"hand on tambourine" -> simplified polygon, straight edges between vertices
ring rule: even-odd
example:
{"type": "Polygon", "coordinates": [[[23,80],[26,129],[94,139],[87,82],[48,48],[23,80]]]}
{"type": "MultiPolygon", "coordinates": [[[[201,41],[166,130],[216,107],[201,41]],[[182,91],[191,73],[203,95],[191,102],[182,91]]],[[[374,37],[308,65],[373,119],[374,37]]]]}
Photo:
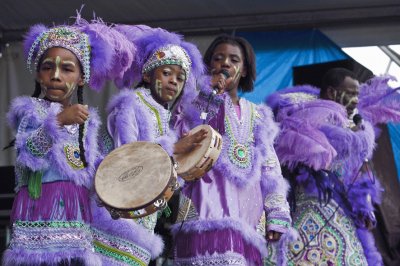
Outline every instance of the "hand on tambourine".
{"type": "Polygon", "coordinates": [[[202,129],[193,134],[187,133],[186,132],[183,136],[179,141],[175,143],[174,150],[174,154],[182,154],[187,153],[200,146],[201,146],[201,142],[206,138],[208,132],[204,129],[202,129]]]}
{"type": "Polygon", "coordinates": [[[61,125],[82,124],[88,119],[89,115],[88,106],[86,105],[79,104],[75,104],[65,108],[65,109],[56,116],[58,120],[61,125]]]}
{"type": "Polygon", "coordinates": [[[269,241],[278,241],[280,238],[282,234],[282,233],[274,231],[268,231],[266,236],[266,240],[269,241]]]}

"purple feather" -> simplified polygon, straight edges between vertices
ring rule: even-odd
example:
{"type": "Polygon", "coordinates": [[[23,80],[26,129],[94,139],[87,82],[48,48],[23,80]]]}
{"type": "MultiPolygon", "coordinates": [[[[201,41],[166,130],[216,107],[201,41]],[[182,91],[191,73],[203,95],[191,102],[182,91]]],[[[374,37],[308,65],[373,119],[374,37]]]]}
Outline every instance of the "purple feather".
{"type": "MultiPolygon", "coordinates": [[[[48,28],[42,24],[37,24],[33,26],[32,26],[25,36],[24,35],[24,40],[23,44],[24,48],[24,52],[25,58],[28,58],[29,53],[32,46],[35,41],[44,31],[48,30],[48,28]]],[[[38,50],[38,46],[32,51],[34,51],[34,55],[36,54],[38,50]]]]}
{"type": "Polygon", "coordinates": [[[388,84],[388,82],[396,79],[391,76],[381,76],[373,78],[365,83],[361,85],[360,89],[359,102],[358,106],[359,112],[365,120],[369,121],[375,126],[381,123],[396,122],[400,122],[400,99],[399,88],[395,89],[391,88],[388,84]]]}

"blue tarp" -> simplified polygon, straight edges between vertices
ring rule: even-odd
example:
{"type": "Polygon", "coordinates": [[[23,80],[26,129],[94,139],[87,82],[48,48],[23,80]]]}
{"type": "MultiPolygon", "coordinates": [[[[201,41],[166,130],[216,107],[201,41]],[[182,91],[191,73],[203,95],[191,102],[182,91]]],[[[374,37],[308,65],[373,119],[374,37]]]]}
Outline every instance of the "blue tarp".
{"type": "MultiPolygon", "coordinates": [[[[257,78],[254,92],[243,94],[242,96],[255,103],[259,103],[263,102],[265,98],[273,92],[293,85],[293,80],[292,67],[335,61],[349,58],[349,56],[342,51],[343,50],[318,30],[301,30],[297,31],[256,32],[238,32],[237,35],[245,38],[251,43],[256,53],[257,74],[257,78]]],[[[400,173],[400,125],[389,124],[388,127],[391,139],[392,147],[397,169],[397,173],[400,173]]],[[[399,174],[398,178],[400,182],[399,174]]]]}
{"type": "Polygon", "coordinates": [[[299,31],[254,32],[238,32],[237,35],[245,38],[251,43],[256,53],[257,77],[254,92],[242,95],[247,99],[256,103],[261,103],[267,96],[275,91],[292,85],[292,67],[341,60],[350,58],[340,48],[322,33],[318,30],[303,30],[299,31]]]}
{"type": "Polygon", "coordinates": [[[400,183],[400,174],[399,176],[400,170],[400,124],[392,124],[391,122],[388,126],[389,134],[391,139],[392,149],[394,157],[394,159],[396,163],[396,167],[398,175],[397,176],[400,183]]]}

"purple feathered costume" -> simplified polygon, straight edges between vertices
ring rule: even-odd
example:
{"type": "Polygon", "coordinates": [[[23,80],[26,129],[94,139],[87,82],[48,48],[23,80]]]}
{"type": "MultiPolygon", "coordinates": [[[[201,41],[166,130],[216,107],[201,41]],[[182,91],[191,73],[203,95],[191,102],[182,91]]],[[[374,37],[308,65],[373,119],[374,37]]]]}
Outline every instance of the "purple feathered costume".
{"type": "MultiPolygon", "coordinates": [[[[298,265],[302,263],[334,265],[382,265],[382,259],[375,246],[373,237],[366,227],[365,220],[375,221],[373,213],[373,203],[379,203],[381,190],[380,185],[364,162],[371,158],[375,143],[374,126],[379,123],[399,120],[398,94],[387,85],[388,77],[377,77],[362,85],[360,91],[358,111],[365,120],[357,132],[350,129],[352,121],[347,120],[347,113],[343,106],[332,101],[319,99],[319,89],[309,86],[300,86],[287,89],[278,92],[268,98],[268,104],[273,108],[277,120],[281,125],[281,133],[276,143],[277,154],[283,166],[287,169],[286,177],[290,179],[293,190],[293,226],[299,231],[300,239],[291,244],[288,256],[288,265],[298,265]]],[[[266,265],[270,265],[270,260],[277,250],[271,249],[266,265]]]]}
{"type": "MultiPolygon", "coordinates": [[[[171,155],[173,154],[174,144],[177,140],[177,135],[170,125],[171,117],[177,115],[181,109],[180,102],[184,101],[194,93],[196,77],[203,73],[203,66],[200,53],[194,45],[183,41],[182,37],[159,28],[153,29],[146,26],[136,26],[120,25],[115,27],[128,38],[138,48],[133,64],[123,77],[115,79],[116,86],[124,88],[109,102],[107,110],[108,114],[107,123],[108,132],[112,138],[115,148],[125,144],[140,141],[146,141],[158,143],[171,155]],[[143,66],[155,52],[169,45],[176,45],[183,49],[191,61],[190,74],[186,72],[187,78],[186,83],[181,95],[172,112],[169,108],[158,103],[152,96],[150,89],[140,87],[132,90],[128,88],[141,81],[143,66]]],[[[155,258],[161,254],[164,245],[161,238],[153,233],[157,220],[157,213],[145,217],[133,220],[119,219],[123,221],[131,223],[131,232],[129,236],[129,241],[134,243],[139,251],[135,257],[144,265],[148,264],[151,258],[155,258]]],[[[162,66],[168,63],[159,61],[162,66]]],[[[179,66],[182,61],[175,61],[179,66]]],[[[174,60],[178,58],[170,58],[174,60]]]]}
{"type": "MultiPolygon", "coordinates": [[[[78,124],[60,126],[56,116],[64,109],[60,103],[32,97],[18,97],[12,102],[8,117],[10,124],[16,131],[16,140],[15,145],[17,150],[16,169],[16,195],[12,209],[11,220],[13,224],[10,244],[3,257],[3,265],[54,265],[79,261],[87,265],[101,265],[101,261],[94,252],[90,224],[92,217],[92,211],[89,194],[99,156],[97,141],[97,134],[100,123],[96,109],[89,108],[90,115],[84,126],[83,144],[87,166],[84,166],[80,158],[80,151],[78,141],[78,124]]],[[[93,89],[100,90],[106,79],[114,78],[119,72],[124,72],[132,59],[126,58],[125,64],[112,65],[117,59],[129,52],[130,43],[125,48],[115,45],[119,43],[118,32],[113,32],[102,23],[87,23],[78,16],[77,22],[72,26],[60,26],[49,29],[42,25],[33,26],[26,36],[24,44],[29,65],[35,63],[35,68],[44,52],[53,47],[60,47],[70,50],[81,63],[84,79],[93,89]]]]}
{"type": "MultiPolygon", "coordinates": [[[[289,232],[291,221],[286,195],[289,186],[282,177],[279,162],[276,156],[273,145],[278,129],[272,118],[272,114],[269,108],[264,105],[258,106],[242,98],[240,99],[241,119],[237,116],[230,97],[226,94],[216,96],[209,100],[212,94],[209,77],[199,80],[200,88],[200,93],[191,106],[185,105],[187,109],[182,116],[178,118],[177,124],[186,124],[182,120],[189,124],[188,129],[200,124],[200,112],[208,110],[209,124],[220,132],[223,138],[222,152],[213,168],[199,180],[185,183],[180,200],[180,209],[177,222],[172,229],[175,242],[175,265],[261,265],[263,256],[267,253],[267,243],[265,239],[265,232],[271,230],[283,233],[289,232]]],[[[284,248],[283,244],[290,234],[284,234],[279,245],[284,248]]],[[[283,264],[283,258],[278,264],[283,264]]]]}

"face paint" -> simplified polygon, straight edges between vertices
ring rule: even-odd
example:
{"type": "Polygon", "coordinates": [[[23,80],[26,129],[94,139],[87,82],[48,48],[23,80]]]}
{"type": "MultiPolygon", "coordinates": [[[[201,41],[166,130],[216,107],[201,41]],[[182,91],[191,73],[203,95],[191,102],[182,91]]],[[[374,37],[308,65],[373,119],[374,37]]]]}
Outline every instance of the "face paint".
{"type": "Polygon", "coordinates": [[[66,82],[66,85],[67,89],[66,93],[62,99],[65,99],[72,95],[72,94],[76,88],[77,86],[78,85],[74,83],[70,83],[66,82]]]}
{"type": "Polygon", "coordinates": [[[55,62],[56,69],[54,73],[54,76],[51,78],[58,79],[60,78],[60,68],[61,58],[58,56],[57,55],[55,62]]]}
{"type": "Polygon", "coordinates": [[[160,97],[161,99],[162,95],[162,81],[158,79],[156,79],[156,83],[155,86],[156,92],[159,98],[160,97]]]}
{"type": "Polygon", "coordinates": [[[338,102],[343,105],[345,105],[344,101],[345,95],[346,97],[346,92],[342,92],[340,96],[340,99],[338,99],[338,102]]]}
{"type": "Polygon", "coordinates": [[[358,103],[358,97],[357,96],[353,96],[355,97],[350,98],[348,102],[345,106],[346,108],[350,106],[350,105],[354,103],[358,103]]]}
{"type": "Polygon", "coordinates": [[[234,66],[235,71],[234,78],[233,77],[234,82],[238,81],[240,78],[240,73],[241,75],[240,71],[241,71],[240,67],[236,66],[234,66]]]}

